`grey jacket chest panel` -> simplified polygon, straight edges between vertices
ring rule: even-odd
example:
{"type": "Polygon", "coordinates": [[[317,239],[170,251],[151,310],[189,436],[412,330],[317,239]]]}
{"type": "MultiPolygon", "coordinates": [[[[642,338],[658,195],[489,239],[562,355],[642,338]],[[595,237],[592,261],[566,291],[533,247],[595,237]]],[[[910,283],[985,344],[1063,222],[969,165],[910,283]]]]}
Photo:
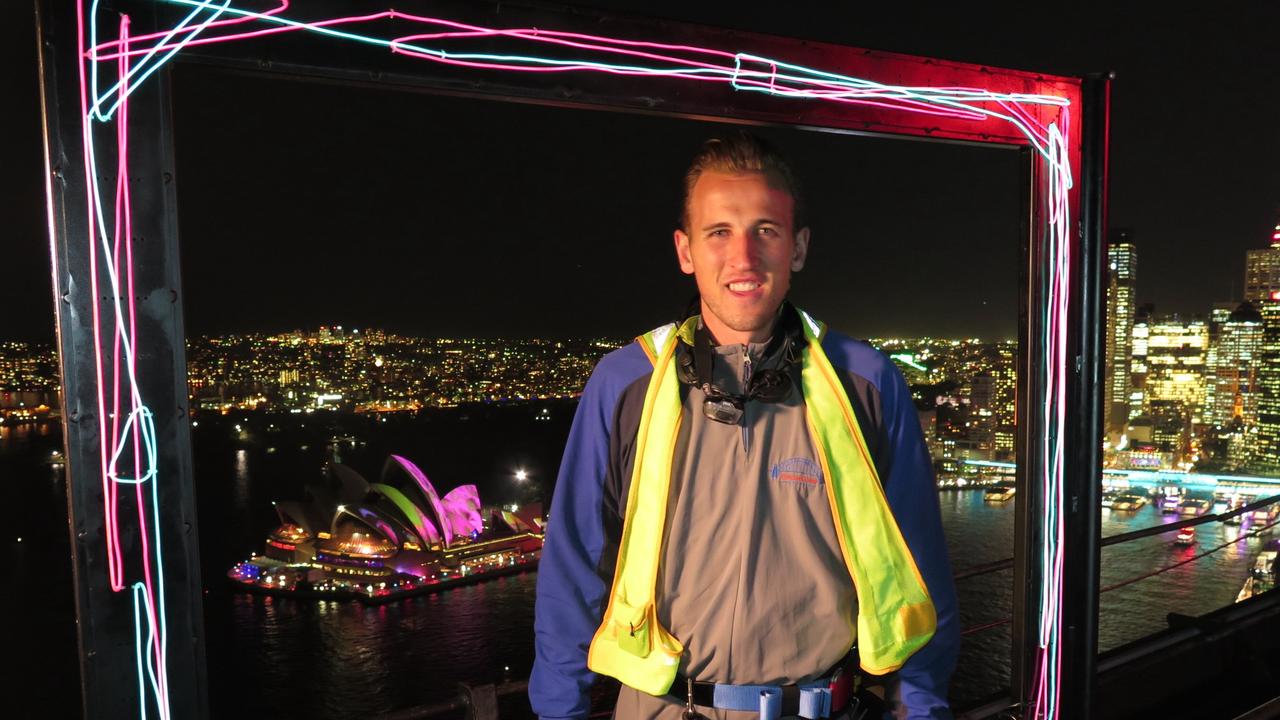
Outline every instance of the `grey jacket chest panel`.
{"type": "MultiPolygon", "coordinates": [[[[601,576],[611,583],[613,573],[612,569],[617,543],[620,539],[622,519],[634,464],[634,451],[646,392],[650,377],[646,375],[633,382],[621,395],[615,409],[610,439],[608,473],[605,479],[603,516],[605,536],[612,549],[602,555],[601,576]]],[[[848,397],[880,477],[889,477],[889,460],[884,452],[883,423],[878,390],[864,378],[844,372],[837,368],[837,374],[848,397]]],[[[692,406],[687,397],[694,389],[682,385],[681,390],[685,403],[686,421],[695,412],[701,415],[701,408],[692,406]]],[[[734,373],[733,368],[725,372],[734,373]]]]}

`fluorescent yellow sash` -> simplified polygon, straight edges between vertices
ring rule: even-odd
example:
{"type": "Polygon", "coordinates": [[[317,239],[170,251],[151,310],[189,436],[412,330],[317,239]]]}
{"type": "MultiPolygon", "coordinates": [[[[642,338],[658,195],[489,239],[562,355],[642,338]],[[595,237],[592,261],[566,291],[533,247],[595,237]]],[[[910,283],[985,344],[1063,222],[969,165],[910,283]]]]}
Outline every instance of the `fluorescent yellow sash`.
{"type": "MultiPolygon", "coordinates": [[[[859,607],[857,626],[860,663],[869,672],[880,675],[897,669],[934,635],[936,615],[923,581],[890,509],[849,400],[820,344],[824,327],[801,311],[807,345],[801,373],[807,423],[822,469],[842,555],[856,587],[859,607]]],[[[670,324],[638,338],[654,366],[643,406],[619,552],[608,605],[589,649],[588,666],[596,672],[614,677],[629,686],[654,695],[666,694],[675,678],[684,646],[657,621],[656,590],[673,455],[683,412],[674,357],[679,335],[689,336],[698,321],[695,316],[678,329],[670,324]]]]}

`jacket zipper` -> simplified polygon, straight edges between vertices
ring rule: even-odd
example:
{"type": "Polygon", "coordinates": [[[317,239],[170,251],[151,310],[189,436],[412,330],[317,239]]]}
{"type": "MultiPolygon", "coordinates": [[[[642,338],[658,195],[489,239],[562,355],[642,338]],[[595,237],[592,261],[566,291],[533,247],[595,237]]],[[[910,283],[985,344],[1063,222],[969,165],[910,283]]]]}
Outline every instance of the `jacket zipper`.
{"type": "MultiPolygon", "coordinates": [[[[750,381],[752,372],[752,364],[748,344],[742,344],[743,360],[742,394],[746,396],[746,391],[750,381]]],[[[749,455],[750,449],[750,434],[748,412],[749,400],[743,404],[743,411],[741,433],[744,453],[749,455]]]]}

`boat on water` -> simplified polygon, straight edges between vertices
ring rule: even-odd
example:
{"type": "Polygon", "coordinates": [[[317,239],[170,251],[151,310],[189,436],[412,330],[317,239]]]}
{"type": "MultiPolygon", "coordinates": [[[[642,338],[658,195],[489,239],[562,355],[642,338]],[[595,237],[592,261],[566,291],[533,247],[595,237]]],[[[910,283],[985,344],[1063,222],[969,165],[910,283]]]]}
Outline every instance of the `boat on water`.
{"type": "Polygon", "coordinates": [[[1002,503],[1009,500],[1015,495],[1015,488],[1008,486],[993,486],[985,490],[984,495],[984,502],[1002,503]]]}
{"type": "Polygon", "coordinates": [[[1196,532],[1194,527],[1182,528],[1175,537],[1174,544],[1180,546],[1190,546],[1195,544],[1196,540],[1196,532]]]}
{"type": "Polygon", "coordinates": [[[1275,589],[1280,573],[1280,541],[1272,540],[1257,556],[1243,587],[1235,602],[1240,602],[1253,596],[1275,589]]]}
{"type": "Polygon", "coordinates": [[[1162,487],[1160,496],[1159,507],[1161,513],[1170,514],[1176,514],[1180,512],[1180,505],[1183,499],[1184,492],[1180,486],[1174,485],[1171,485],[1162,487]]]}
{"type": "Polygon", "coordinates": [[[1204,514],[1210,510],[1212,504],[1210,500],[1199,498],[1187,498],[1179,503],[1177,509],[1178,514],[1182,516],[1198,516],[1204,514]]]}
{"type": "Polygon", "coordinates": [[[1267,507],[1254,510],[1249,515],[1252,524],[1259,527],[1273,523],[1280,519],[1280,503],[1274,503],[1267,507]]]}
{"type": "Polygon", "coordinates": [[[1141,508],[1147,504],[1148,498],[1142,495],[1136,494],[1119,494],[1114,498],[1111,506],[1113,510],[1120,511],[1135,511],[1141,508]]]}
{"type": "MultiPolygon", "coordinates": [[[[1236,511],[1255,500],[1255,496],[1237,493],[1231,493],[1222,497],[1220,501],[1225,502],[1226,506],[1224,513],[1228,513],[1236,511]]],[[[1244,517],[1247,513],[1239,513],[1226,518],[1223,522],[1228,525],[1238,526],[1242,524],[1244,517]]]]}

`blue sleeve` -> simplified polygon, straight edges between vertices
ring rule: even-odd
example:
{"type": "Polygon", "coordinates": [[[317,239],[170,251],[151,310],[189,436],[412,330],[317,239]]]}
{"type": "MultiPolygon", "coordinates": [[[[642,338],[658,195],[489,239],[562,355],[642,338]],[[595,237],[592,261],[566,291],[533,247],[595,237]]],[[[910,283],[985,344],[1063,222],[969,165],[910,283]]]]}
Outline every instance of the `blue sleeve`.
{"type": "Polygon", "coordinates": [[[607,584],[597,573],[605,541],[602,519],[604,486],[609,460],[609,438],[617,401],[626,386],[649,369],[648,360],[635,343],[604,358],[590,377],[579,403],[557,477],[538,573],[535,610],[535,659],[530,678],[529,695],[533,711],[543,718],[586,718],[590,709],[588,692],[596,677],[586,666],[588,648],[602,616],[607,584]]]}
{"type": "Polygon", "coordinates": [[[952,717],[947,698],[950,678],[955,667],[960,640],[956,593],[942,526],[935,478],[916,410],[906,383],[893,363],[885,359],[879,387],[890,466],[887,478],[882,479],[888,502],[924,580],[936,611],[937,629],[931,641],[910,657],[898,673],[898,717],[939,719],[952,717]]]}

